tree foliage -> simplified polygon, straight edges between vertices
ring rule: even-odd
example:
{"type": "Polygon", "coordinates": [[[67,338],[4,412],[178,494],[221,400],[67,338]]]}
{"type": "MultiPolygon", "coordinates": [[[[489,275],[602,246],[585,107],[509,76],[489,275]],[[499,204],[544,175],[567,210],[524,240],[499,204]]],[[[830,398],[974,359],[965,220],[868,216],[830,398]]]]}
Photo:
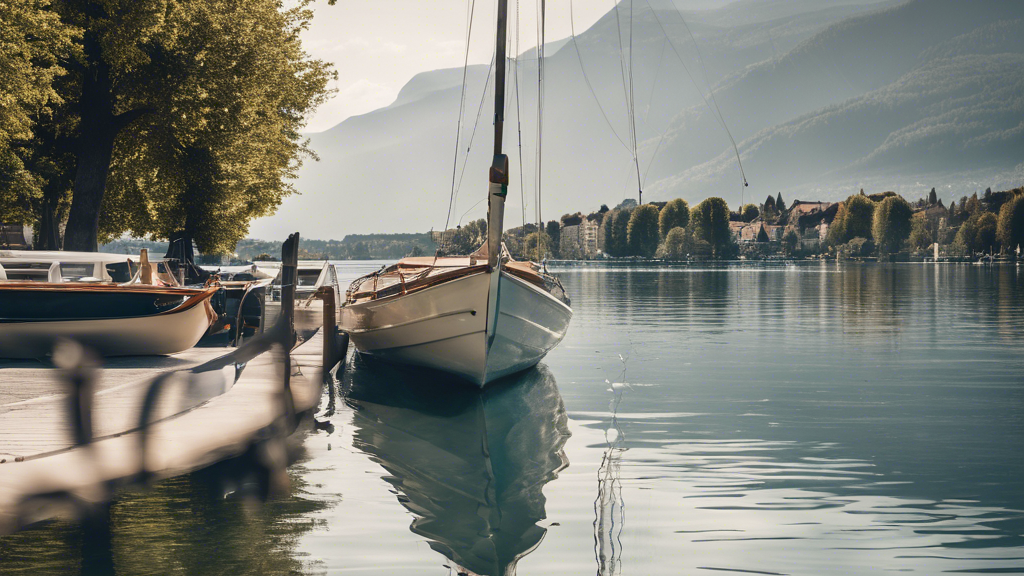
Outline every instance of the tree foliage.
{"type": "Polygon", "coordinates": [[[676,199],[669,202],[660,210],[658,221],[660,234],[662,238],[666,238],[669,231],[675,227],[685,228],[689,225],[690,215],[689,203],[682,199],[676,199]]]}
{"type": "Polygon", "coordinates": [[[752,221],[758,217],[760,213],[757,206],[753,204],[745,204],[740,210],[740,217],[742,221],[748,223],[752,221]]]}
{"type": "Polygon", "coordinates": [[[799,236],[794,228],[788,228],[782,238],[782,245],[788,255],[792,255],[795,251],[799,243],[799,236]]]}
{"type": "Polygon", "coordinates": [[[977,230],[976,226],[977,218],[973,216],[963,222],[958,230],[953,243],[953,251],[959,255],[966,256],[973,254],[975,247],[975,241],[977,234],[977,230]]]}
{"type": "Polygon", "coordinates": [[[921,214],[916,214],[911,221],[911,229],[908,241],[911,249],[917,250],[926,249],[932,245],[935,240],[929,228],[927,219],[921,214]]]}
{"type": "Polygon", "coordinates": [[[645,204],[633,210],[627,225],[627,240],[630,253],[637,256],[652,257],[658,248],[660,238],[659,229],[659,209],[652,204],[645,204]]]}
{"type": "Polygon", "coordinates": [[[613,210],[605,215],[602,225],[604,230],[605,240],[605,250],[608,254],[618,257],[630,255],[628,241],[628,226],[631,214],[631,210],[623,208],[613,210]]]}
{"type": "Polygon", "coordinates": [[[543,260],[550,254],[552,242],[547,233],[543,232],[533,232],[526,237],[524,241],[524,249],[526,258],[537,261],[543,260]]]}
{"type": "Polygon", "coordinates": [[[552,220],[547,222],[545,230],[551,242],[550,251],[555,257],[558,257],[559,253],[560,234],[561,230],[559,222],[556,220],[552,220]]]}
{"type": "Polygon", "coordinates": [[[727,252],[732,240],[729,225],[729,209],[727,203],[720,197],[711,197],[703,201],[694,208],[691,215],[695,237],[704,240],[710,244],[716,257],[721,257],[727,252]]]}
{"type": "Polygon", "coordinates": [[[482,218],[446,231],[439,249],[443,255],[469,255],[478,249],[485,242],[487,235],[487,221],[482,218]]]}
{"type": "Polygon", "coordinates": [[[183,19],[175,51],[180,61],[199,61],[198,70],[185,71],[180,88],[160,99],[147,119],[128,128],[116,145],[115,168],[103,207],[104,215],[119,214],[121,218],[104,218],[104,237],[124,233],[169,237],[179,231],[194,239],[202,252],[227,252],[247,233],[249,220],[272,213],[285,197],[294,192],[292,183],[304,155],[310,154],[300,133],[306,115],[326,99],[330,70],[325,63],[310,59],[299,42],[299,31],[307,26],[312,13],[301,8],[279,10],[275,2],[264,0],[206,0],[183,19]]]}
{"type": "Polygon", "coordinates": [[[997,227],[997,236],[999,241],[1006,250],[1013,251],[1019,246],[1024,245],[1024,194],[1016,194],[1002,206],[999,213],[997,227]]]}
{"type": "Polygon", "coordinates": [[[980,209],[980,202],[976,192],[970,198],[966,200],[966,204],[962,203],[962,207],[964,207],[969,215],[973,215],[977,213],[980,209]]]}
{"type": "Polygon", "coordinates": [[[978,216],[976,224],[975,249],[984,252],[993,252],[999,249],[999,244],[997,236],[997,232],[998,220],[996,214],[989,212],[984,212],[978,216]]]}
{"type": "Polygon", "coordinates": [[[901,196],[890,196],[885,198],[875,206],[872,229],[874,240],[881,254],[897,252],[909,236],[911,231],[911,219],[913,215],[913,211],[909,204],[901,196]]]}
{"type": "Polygon", "coordinates": [[[665,254],[668,259],[675,260],[684,258],[687,253],[686,246],[688,242],[692,242],[692,232],[688,233],[686,229],[681,227],[675,227],[669,231],[665,238],[665,254]]]}
{"type": "Polygon", "coordinates": [[[37,124],[53,115],[55,107],[63,103],[54,85],[55,80],[65,72],[59,61],[71,57],[78,30],[63,23],[55,12],[50,9],[50,0],[16,0],[0,2],[0,221],[12,223],[29,223],[34,217],[33,206],[42,196],[48,178],[33,168],[47,169],[44,158],[33,142],[37,134],[37,124]]]}
{"type": "Polygon", "coordinates": [[[829,245],[838,246],[846,243],[855,237],[872,238],[872,226],[875,204],[866,196],[862,194],[849,196],[839,207],[835,218],[829,229],[827,241],[829,245]]]}
{"type": "MultiPolygon", "coordinates": [[[[59,112],[40,116],[52,126],[53,138],[37,138],[32,169],[41,189],[53,182],[55,191],[74,182],[64,249],[95,250],[100,237],[109,238],[127,232],[166,238],[176,233],[192,234],[203,251],[227,251],[246,233],[249,219],[271,213],[284,196],[293,192],[289,179],[295,176],[301,157],[310,154],[300,133],[307,115],[330,94],[326,84],[334,76],[328,64],[311,58],[302,50],[300,35],[311,19],[310,0],[298,0],[286,6],[276,0],[61,0],[23,0],[13,3],[43,22],[60,23],[66,28],[53,43],[62,54],[60,60],[35,57],[36,80],[50,92],[39,97],[51,104],[62,104],[59,112]]],[[[47,213],[61,200],[57,193],[37,206],[35,217],[45,220],[47,213]]],[[[4,36],[0,59],[12,55],[4,36]]],[[[0,27],[10,21],[3,13],[0,27]]]]}

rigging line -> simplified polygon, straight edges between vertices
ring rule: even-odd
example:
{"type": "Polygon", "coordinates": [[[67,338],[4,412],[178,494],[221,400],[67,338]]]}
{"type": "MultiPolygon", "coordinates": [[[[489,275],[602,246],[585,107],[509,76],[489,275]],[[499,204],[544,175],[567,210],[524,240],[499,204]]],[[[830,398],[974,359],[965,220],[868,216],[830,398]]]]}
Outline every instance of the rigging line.
{"type": "Polygon", "coordinates": [[[525,195],[524,174],[522,156],[522,138],[521,115],[521,107],[519,91],[519,70],[518,66],[520,45],[520,1],[516,0],[516,23],[515,27],[516,45],[516,56],[514,72],[515,88],[515,96],[517,119],[518,155],[520,169],[518,174],[520,182],[522,226],[521,235],[521,239],[525,239],[526,222],[526,204],[525,195]]]}
{"type": "Polygon", "coordinates": [[[569,1],[570,13],[570,17],[571,37],[580,66],[580,68],[586,84],[593,97],[606,123],[616,138],[628,152],[628,147],[616,131],[599,99],[587,74],[582,60],[581,53],[576,38],[574,27],[573,4],[572,0],[569,1]]]}
{"type": "Polygon", "coordinates": [[[467,215],[476,208],[484,201],[488,199],[487,196],[485,196],[479,200],[468,209],[461,215],[457,225],[461,226],[461,223],[466,216],[467,215]]]}
{"type": "MultiPolygon", "coordinates": [[[[620,71],[624,93],[624,97],[627,111],[632,116],[630,109],[630,96],[627,89],[626,68],[624,53],[625,49],[622,43],[621,26],[621,21],[619,11],[619,4],[618,0],[613,0],[617,31],[617,40],[619,45],[620,67],[620,71]]],[[[632,143],[634,137],[632,129],[632,123],[626,124],[630,129],[629,138],[632,143]]]]}
{"type": "MultiPolygon", "coordinates": [[[[716,119],[728,136],[733,146],[737,159],[743,181],[743,185],[748,186],[742,165],[738,148],[719,110],[717,115],[714,113],[717,108],[712,109],[712,105],[704,94],[686,65],[684,60],[678,51],[675,45],[657,14],[657,12],[650,3],[650,0],[647,0],[648,5],[652,10],[654,16],[664,34],[669,41],[669,45],[677,57],[694,86],[697,90],[705,104],[712,112],[712,116],[716,119]]],[[[712,99],[714,96],[712,90],[711,92],[712,99]]],[[[678,16],[682,19],[681,15],[678,16]]]]}
{"type": "MultiPolygon", "coordinates": [[[[461,135],[461,128],[464,111],[466,88],[466,84],[468,69],[468,64],[473,16],[475,9],[475,0],[470,0],[468,14],[466,40],[466,44],[460,101],[459,116],[457,124],[457,128],[454,159],[452,177],[452,187],[448,211],[445,226],[442,232],[442,241],[437,250],[444,249],[444,242],[450,221],[451,214],[456,194],[455,183],[459,152],[459,147],[461,135]]],[[[435,258],[436,260],[437,251],[435,251],[435,258]]]]}
{"type": "Polygon", "coordinates": [[[659,74],[662,62],[664,58],[665,47],[668,40],[662,41],[661,49],[655,70],[654,78],[648,100],[646,113],[643,120],[645,125],[649,125],[648,123],[649,115],[651,111],[653,99],[658,80],[660,75],[659,74]]]}
{"type": "MultiPolygon", "coordinates": [[[[517,65],[518,57],[518,53],[513,51],[513,37],[509,33],[506,38],[506,70],[512,69],[517,65]]],[[[508,116],[508,111],[511,109],[512,101],[511,97],[513,90],[512,82],[506,82],[505,85],[504,112],[504,116],[508,116]]]]}
{"type": "Polygon", "coordinates": [[[646,169],[644,172],[643,180],[643,184],[645,184],[654,161],[655,160],[669,129],[668,125],[663,132],[653,153],[646,169]]]}
{"type": "Polygon", "coordinates": [[[717,103],[714,93],[714,89],[711,87],[708,72],[700,51],[699,46],[693,34],[682,15],[677,6],[673,3],[676,13],[690,37],[695,47],[699,62],[701,65],[706,83],[709,89],[710,96],[716,110],[723,126],[734,148],[741,173],[744,187],[748,186],[744,171],[743,170],[738,148],[732,135],[725,123],[724,118],[717,103]]]}
{"type": "Polygon", "coordinates": [[[544,61],[546,0],[539,0],[538,19],[538,45],[537,49],[538,61],[538,103],[536,155],[536,201],[535,206],[538,230],[537,239],[537,262],[542,261],[541,248],[541,237],[540,233],[542,222],[541,204],[542,200],[542,134],[544,90],[544,61]]]}
{"type": "Polygon", "coordinates": [[[629,39],[629,82],[630,104],[630,121],[633,127],[633,150],[634,162],[636,170],[638,191],[639,198],[638,203],[642,205],[642,188],[637,149],[637,138],[635,116],[635,97],[633,75],[633,16],[634,0],[630,0],[629,39]]]}
{"type": "MultiPolygon", "coordinates": [[[[650,171],[667,134],[670,126],[666,125],[653,152],[646,168],[642,179],[641,188],[645,186],[650,171]]],[[[651,110],[651,105],[655,92],[656,85],[659,77],[659,74],[664,57],[665,47],[668,42],[667,34],[664,42],[663,40],[661,53],[658,60],[658,65],[655,71],[655,77],[648,102],[648,117],[651,110]]],[[[643,123],[648,124],[646,116],[643,123]]]]}
{"type": "Polygon", "coordinates": [[[484,106],[484,104],[496,56],[492,54],[492,58],[484,84],[476,118],[467,149],[467,160],[463,165],[458,181],[455,194],[457,200],[458,193],[461,189],[461,186],[468,163],[468,155],[475,137],[484,106]]]}

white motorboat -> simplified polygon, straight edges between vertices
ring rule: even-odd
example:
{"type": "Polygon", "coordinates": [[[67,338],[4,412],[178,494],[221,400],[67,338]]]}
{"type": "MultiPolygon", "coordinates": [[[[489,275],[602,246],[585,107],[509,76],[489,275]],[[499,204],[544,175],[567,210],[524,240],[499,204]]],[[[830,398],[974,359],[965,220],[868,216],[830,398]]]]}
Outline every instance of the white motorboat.
{"type": "Polygon", "coordinates": [[[512,261],[501,242],[509,173],[508,157],[501,153],[505,88],[505,44],[507,21],[507,0],[499,0],[496,49],[494,154],[489,174],[487,239],[476,253],[461,257],[407,258],[388,268],[356,280],[347,292],[340,323],[358,352],[394,362],[427,367],[453,373],[479,386],[536,365],[565,335],[573,312],[558,280],[544,273],[536,263],[512,261]]]}
{"type": "Polygon", "coordinates": [[[96,253],[12,251],[0,251],[0,358],[36,358],[51,353],[57,339],[74,339],[107,356],[152,355],[173,354],[194,347],[218,317],[211,303],[213,296],[222,288],[218,285],[198,288],[182,288],[165,261],[150,262],[146,253],[137,256],[96,253]]]}
{"type": "Polygon", "coordinates": [[[18,281],[0,281],[0,358],[32,358],[45,356],[52,352],[55,342],[61,338],[74,339],[107,356],[154,355],[172,354],[189,349],[197,343],[217,317],[209,300],[221,288],[215,287],[197,289],[139,284],[122,285],[97,282],[77,282],[73,283],[18,281]]]}

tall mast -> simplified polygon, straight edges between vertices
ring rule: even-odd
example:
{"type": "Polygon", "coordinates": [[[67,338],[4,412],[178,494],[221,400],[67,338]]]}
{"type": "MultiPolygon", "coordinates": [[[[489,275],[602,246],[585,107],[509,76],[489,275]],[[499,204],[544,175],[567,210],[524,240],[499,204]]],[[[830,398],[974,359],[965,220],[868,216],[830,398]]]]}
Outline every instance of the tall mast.
{"type": "Polygon", "coordinates": [[[507,15],[507,0],[499,0],[498,4],[495,65],[496,63],[494,123],[495,130],[494,145],[494,156],[502,155],[502,146],[505,93],[507,15]]]}
{"type": "Polygon", "coordinates": [[[499,270],[502,242],[504,204],[509,180],[509,167],[507,155],[502,154],[502,144],[505,96],[506,46],[507,18],[507,0],[498,0],[495,61],[496,67],[495,81],[494,136],[494,154],[489,174],[488,201],[488,227],[487,232],[488,254],[488,266],[493,271],[499,270]]]}

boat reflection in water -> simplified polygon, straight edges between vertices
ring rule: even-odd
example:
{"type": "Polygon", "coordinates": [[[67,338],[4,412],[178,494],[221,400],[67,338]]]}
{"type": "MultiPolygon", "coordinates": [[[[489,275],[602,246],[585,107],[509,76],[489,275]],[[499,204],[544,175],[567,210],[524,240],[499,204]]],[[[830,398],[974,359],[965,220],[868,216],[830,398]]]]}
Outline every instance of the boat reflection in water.
{"type": "Polygon", "coordinates": [[[539,545],[547,529],[536,524],[545,518],[544,486],[569,464],[562,450],[569,436],[566,412],[553,376],[543,364],[513,377],[497,381],[483,390],[453,381],[454,377],[425,380],[421,374],[406,368],[374,365],[370,371],[357,357],[354,368],[346,373],[347,402],[354,408],[355,446],[374,457],[389,474],[383,478],[395,487],[400,502],[416,516],[410,530],[428,539],[430,546],[458,565],[462,572],[487,576],[515,575],[516,563],[539,545]]]}

